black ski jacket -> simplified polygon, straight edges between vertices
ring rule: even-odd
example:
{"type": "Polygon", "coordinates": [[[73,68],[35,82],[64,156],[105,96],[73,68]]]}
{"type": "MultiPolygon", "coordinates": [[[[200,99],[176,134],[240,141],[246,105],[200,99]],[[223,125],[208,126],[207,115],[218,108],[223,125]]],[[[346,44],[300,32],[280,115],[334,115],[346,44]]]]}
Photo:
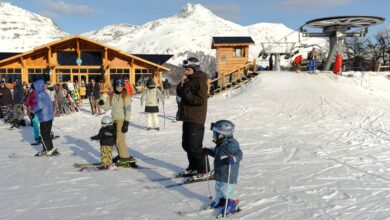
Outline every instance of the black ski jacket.
{"type": "Polygon", "coordinates": [[[116,142],[116,138],[115,129],[114,125],[110,125],[103,127],[100,129],[98,134],[90,138],[93,140],[99,140],[101,146],[113,146],[116,142]]]}

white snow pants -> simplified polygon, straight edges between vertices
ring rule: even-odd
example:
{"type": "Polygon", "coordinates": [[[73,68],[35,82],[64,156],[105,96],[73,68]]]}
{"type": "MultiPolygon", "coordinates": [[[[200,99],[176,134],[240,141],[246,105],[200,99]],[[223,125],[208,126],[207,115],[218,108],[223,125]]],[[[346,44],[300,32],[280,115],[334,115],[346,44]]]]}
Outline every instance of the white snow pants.
{"type": "Polygon", "coordinates": [[[158,128],[159,126],[159,124],[158,113],[146,113],[146,120],[147,128],[158,128]]]}
{"type": "Polygon", "coordinates": [[[236,184],[229,184],[229,192],[228,189],[228,184],[224,182],[219,181],[215,181],[215,191],[216,193],[215,198],[214,200],[218,202],[220,199],[225,198],[228,196],[229,199],[236,200],[236,195],[235,188],[236,184]]]}

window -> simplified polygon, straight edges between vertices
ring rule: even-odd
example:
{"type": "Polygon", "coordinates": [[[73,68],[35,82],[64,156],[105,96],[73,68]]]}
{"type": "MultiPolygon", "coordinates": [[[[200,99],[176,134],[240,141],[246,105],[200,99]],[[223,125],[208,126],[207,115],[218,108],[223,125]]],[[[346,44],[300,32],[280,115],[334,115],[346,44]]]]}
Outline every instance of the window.
{"type": "Polygon", "coordinates": [[[234,51],[234,57],[245,57],[245,49],[241,47],[239,48],[234,48],[233,53],[234,51]]]}

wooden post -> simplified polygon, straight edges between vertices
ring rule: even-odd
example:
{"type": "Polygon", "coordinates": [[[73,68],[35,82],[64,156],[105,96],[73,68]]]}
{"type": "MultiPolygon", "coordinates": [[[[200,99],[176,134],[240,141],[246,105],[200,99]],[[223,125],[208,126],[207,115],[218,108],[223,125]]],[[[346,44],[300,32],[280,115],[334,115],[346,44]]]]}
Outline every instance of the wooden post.
{"type": "Polygon", "coordinates": [[[23,57],[20,57],[20,62],[22,67],[21,70],[21,81],[24,82],[28,82],[28,72],[24,62],[23,57]]]}
{"type": "Polygon", "coordinates": [[[253,61],[253,73],[257,73],[256,60],[255,58],[253,61]]]}

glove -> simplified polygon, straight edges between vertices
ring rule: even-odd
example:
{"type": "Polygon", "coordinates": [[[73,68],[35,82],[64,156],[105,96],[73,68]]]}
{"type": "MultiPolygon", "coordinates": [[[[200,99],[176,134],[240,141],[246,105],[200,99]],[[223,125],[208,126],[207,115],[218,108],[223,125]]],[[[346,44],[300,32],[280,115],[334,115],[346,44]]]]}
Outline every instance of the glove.
{"type": "Polygon", "coordinates": [[[206,148],[202,148],[203,155],[207,156],[208,154],[208,150],[210,149],[206,148]]]}
{"type": "Polygon", "coordinates": [[[30,118],[34,118],[35,115],[33,111],[29,111],[31,112],[29,114],[30,118]]]}
{"type": "Polygon", "coordinates": [[[98,104],[101,106],[104,105],[104,101],[103,100],[99,100],[98,104]]]}
{"type": "Polygon", "coordinates": [[[227,163],[230,165],[235,164],[237,162],[236,158],[232,155],[230,155],[227,159],[227,163]]]}
{"type": "Polygon", "coordinates": [[[121,129],[122,133],[127,133],[128,129],[129,122],[128,121],[124,121],[121,129]]]}
{"type": "Polygon", "coordinates": [[[179,103],[181,102],[181,97],[180,96],[176,96],[176,100],[178,104],[179,103]]]}

